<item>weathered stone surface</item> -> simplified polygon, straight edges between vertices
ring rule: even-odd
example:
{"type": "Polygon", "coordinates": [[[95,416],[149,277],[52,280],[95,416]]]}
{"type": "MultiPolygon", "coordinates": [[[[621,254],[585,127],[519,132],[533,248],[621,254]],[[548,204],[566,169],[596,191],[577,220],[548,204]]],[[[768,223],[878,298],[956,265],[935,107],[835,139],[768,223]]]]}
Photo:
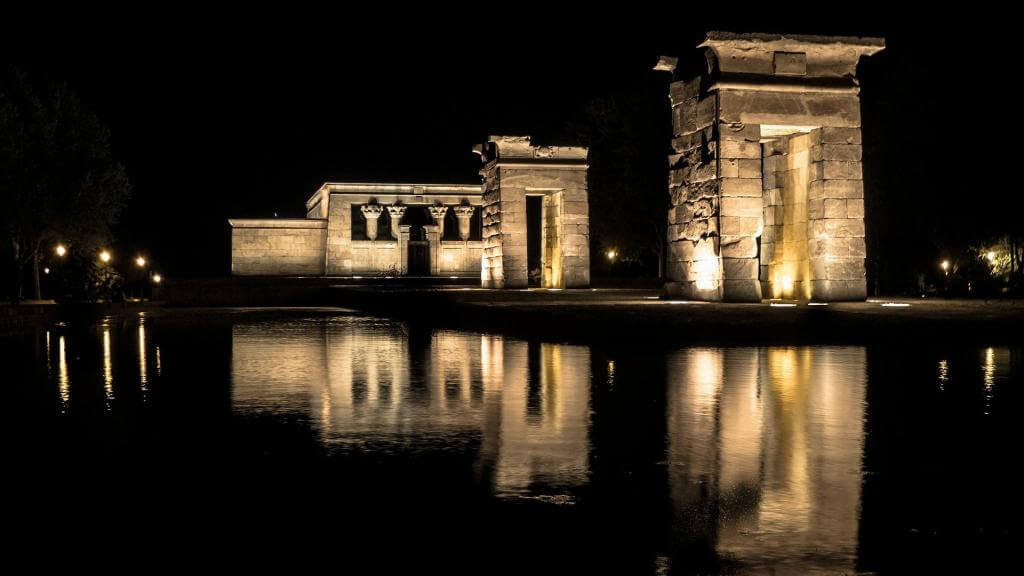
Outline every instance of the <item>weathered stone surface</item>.
{"type": "Polygon", "coordinates": [[[811,147],[811,161],[831,160],[849,162],[859,162],[862,158],[862,150],[860,145],[832,144],[824,144],[811,147]]]}
{"type": "Polygon", "coordinates": [[[758,197],[723,197],[721,201],[721,215],[726,216],[753,217],[760,217],[762,213],[762,200],[759,195],[758,197]]]}
{"type": "Polygon", "coordinates": [[[864,215],[864,203],[863,199],[846,199],[847,215],[848,218],[858,218],[863,219],[864,215]]]}
{"type": "Polygon", "coordinates": [[[806,94],[783,92],[763,92],[732,90],[724,90],[720,95],[721,108],[719,115],[722,122],[764,125],[824,126],[858,128],[861,122],[859,101],[855,95],[825,94],[806,94]]]}
{"type": "Polygon", "coordinates": [[[824,161],[813,163],[814,175],[811,179],[836,180],[858,180],[862,179],[861,166],[861,162],[824,161]]]}
{"type": "Polygon", "coordinates": [[[760,180],[751,178],[722,178],[720,186],[720,192],[722,197],[755,197],[760,199],[762,195],[762,189],[760,180]]]}
{"type": "Polygon", "coordinates": [[[720,242],[721,250],[721,255],[725,258],[752,258],[756,259],[757,253],[756,239],[751,236],[728,236],[723,234],[720,242]]]}
{"type": "Polygon", "coordinates": [[[847,218],[846,200],[836,199],[824,199],[823,204],[823,218],[847,218]]]}
{"type": "Polygon", "coordinates": [[[821,142],[824,144],[861,144],[861,132],[859,126],[853,127],[841,127],[829,125],[825,125],[822,129],[821,134],[821,142]]]}
{"type": "Polygon", "coordinates": [[[761,148],[758,143],[741,140],[721,140],[720,158],[749,159],[759,159],[761,155],[761,148]]]}
{"type": "Polygon", "coordinates": [[[760,126],[755,124],[733,123],[719,123],[719,133],[722,140],[744,140],[754,142],[759,142],[761,138],[760,126]]]}

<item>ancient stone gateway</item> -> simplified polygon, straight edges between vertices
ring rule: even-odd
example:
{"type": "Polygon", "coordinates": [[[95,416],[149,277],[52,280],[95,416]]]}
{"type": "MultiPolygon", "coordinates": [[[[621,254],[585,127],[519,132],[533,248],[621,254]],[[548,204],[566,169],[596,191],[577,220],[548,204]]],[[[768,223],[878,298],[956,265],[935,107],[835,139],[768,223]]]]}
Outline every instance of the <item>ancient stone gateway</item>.
{"type": "Polygon", "coordinates": [[[573,288],[589,286],[589,223],[586,181],[587,171],[587,149],[580,147],[551,147],[531,145],[530,138],[521,136],[491,136],[485,144],[474,149],[483,161],[483,254],[481,268],[482,286],[489,288],[513,288],[526,287],[531,284],[531,271],[535,271],[536,285],[549,288],[573,288]],[[533,210],[527,205],[535,203],[533,210]]]}
{"type": "Polygon", "coordinates": [[[863,187],[859,97],[856,70],[860,58],[883,50],[884,40],[875,38],[796,36],[711,32],[693,58],[662,57],[655,69],[674,72],[670,91],[673,131],[673,154],[669,156],[671,206],[668,216],[668,293],[673,296],[712,301],[759,301],[763,298],[791,298],[822,301],[859,300],[866,297],[863,187]]]}

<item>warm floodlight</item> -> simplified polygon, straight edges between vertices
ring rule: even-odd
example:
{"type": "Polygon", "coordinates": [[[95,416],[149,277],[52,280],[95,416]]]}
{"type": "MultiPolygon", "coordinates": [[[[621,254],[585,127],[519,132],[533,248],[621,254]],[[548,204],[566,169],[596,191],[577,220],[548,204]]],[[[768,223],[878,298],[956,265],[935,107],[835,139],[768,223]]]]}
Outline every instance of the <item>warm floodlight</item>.
{"type": "Polygon", "coordinates": [[[102,250],[99,254],[99,259],[104,263],[109,263],[112,257],[109,251],[105,250],[102,250]]]}
{"type": "Polygon", "coordinates": [[[988,251],[986,255],[987,260],[990,262],[994,262],[996,255],[997,254],[993,251],[988,251]]]}

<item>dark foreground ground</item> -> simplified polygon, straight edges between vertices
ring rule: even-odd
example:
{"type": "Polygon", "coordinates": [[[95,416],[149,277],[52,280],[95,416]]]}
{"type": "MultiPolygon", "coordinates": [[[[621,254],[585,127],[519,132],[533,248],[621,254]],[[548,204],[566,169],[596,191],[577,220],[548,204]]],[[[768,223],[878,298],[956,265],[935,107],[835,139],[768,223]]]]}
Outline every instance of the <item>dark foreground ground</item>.
{"type": "Polygon", "coordinates": [[[569,290],[487,290],[472,286],[466,278],[450,286],[363,283],[329,284],[322,279],[307,284],[296,278],[279,282],[245,280],[235,284],[220,282],[214,287],[186,285],[159,302],[61,306],[45,305],[0,306],[0,330],[17,330],[36,324],[76,318],[144,311],[155,314],[183,308],[212,307],[283,309],[293,307],[340,308],[442,328],[453,328],[569,342],[677,345],[899,343],[915,342],[1012,343],[1024,342],[1024,300],[969,300],[886,298],[823,305],[791,301],[765,301],[757,304],[717,303],[663,299],[658,288],[600,288],[569,290]]]}
{"type": "Polygon", "coordinates": [[[1024,337],[1024,302],[1012,300],[872,299],[866,302],[834,303],[813,306],[805,302],[765,302],[757,304],[711,303],[662,299],[657,289],[520,290],[500,291],[461,287],[418,290],[336,286],[331,288],[331,303],[377,315],[426,322],[439,326],[586,342],[597,340],[633,342],[654,340],[667,344],[782,344],[935,341],[979,342],[1018,342],[1024,337]]]}

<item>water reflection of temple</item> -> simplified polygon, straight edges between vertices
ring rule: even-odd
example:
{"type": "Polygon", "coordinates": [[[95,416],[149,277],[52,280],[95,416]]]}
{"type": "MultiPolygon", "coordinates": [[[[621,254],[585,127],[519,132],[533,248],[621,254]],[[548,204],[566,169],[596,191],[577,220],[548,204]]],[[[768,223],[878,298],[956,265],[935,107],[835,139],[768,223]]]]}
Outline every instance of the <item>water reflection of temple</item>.
{"type": "Polygon", "coordinates": [[[535,490],[535,486],[570,487],[584,483],[587,475],[589,409],[590,355],[587,348],[567,345],[528,343],[495,336],[445,331],[411,331],[398,325],[365,319],[353,318],[321,323],[315,330],[308,324],[234,325],[232,353],[232,400],[236,411],[298,412],[311,418],[326,445],[339,449],[373,446],[373,450],[478,450],[480,465],[491,473],[496,492],[511,493],[535,490]]]}
{"type": "Polygon", "coordinates": [[[866,377],[865,352],[862,348],[744,349],[689,349],[669,356],[668,371],[679,379],[669,384],[669,478],[674,517],[674,539],[682,549],[712,549],[718,558],[744,566],[772,566],[792,562],[813,573],[814,569],[853,571],[857,548],[866,377]]]}

